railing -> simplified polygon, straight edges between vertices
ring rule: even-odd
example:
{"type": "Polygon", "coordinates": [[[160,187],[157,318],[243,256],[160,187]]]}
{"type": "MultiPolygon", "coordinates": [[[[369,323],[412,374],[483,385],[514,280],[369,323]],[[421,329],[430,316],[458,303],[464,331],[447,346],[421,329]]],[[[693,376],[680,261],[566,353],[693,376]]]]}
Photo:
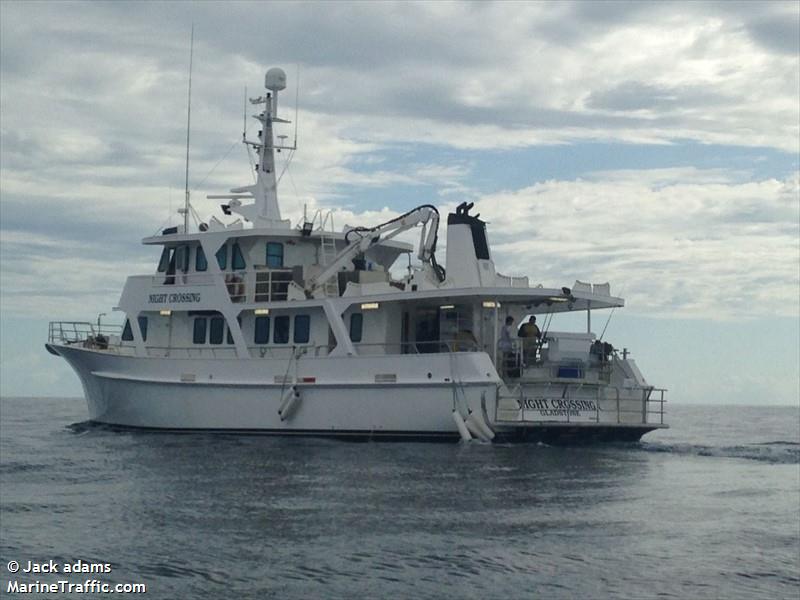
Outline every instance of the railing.
{"type": "Polygon", "coordinates": [[[232,302],[239,303],[256,303],[288,300],[289,287],[294,277],[293,269],[265,269],[259,269],[217,273],[191,273],[159,274],[151,276],[143,276],[148,278],[151,286],[162,291],[175,290],[181,287],[188,287],[224,285],[232,302]]]}
{"type": "Polygon", "coordinates": [[[550,397],[546,390],[551,387],[558,387],[557,396],[566,403],[566,407],[558,410],[564,410],[565,414],[564,419],[542,418],[526,419],[526,411],[542,410],[538,408],[526,408],[525,388],[519,383],[510,388],[508,394],[501,394],[498,388],[498,400],[495,406],[495,420],[498,420],[501,399],[514,400],[519,408],[520,422],[537,423],[579,423],[593,422],[599,424],[616,422],[618,424],[664,424],[665,402],[664,396],[666,389],[650,387],[641,389],[642,395],[640,400],[634,397],[622,397],[620,387],[602,385],[594,388],[594,397],[576,395],[585,385],[582,381],[566,385],[561,381],[546,384],[545,391],[536,390],[536,394],[549,401],[550,397]],[[573,419],[570,404],[572,400],[593,400],[595,409],[593,416],[581,415],[579,419],[573,419]],[[608,408],[607,390],[613,390],[612,407],[608,408]],[[632,420],[626,417],[630,415],[637,415],[639,419],[632,420]],[[640,406],[630,407],[631,403],[640,403],[640,406]],[[658,398],[651,397],[654,392],[659,394],[658,398]]]}
{"type": "Polygon", "coordinates": [[[48,338],[48,343],[65,344],[89,343],[99,346],[108,346],[112,337],[118,339],[122,331],[122,325],[102,324],[80,321],[56,321],[49,323],[48,338]]]}
{"type": "Polygon", "coordinates": [[[496,272],[496,282],[499,287],[516,287],[529,288],[529,280],[527,276],[507,276],[496,272]]]}

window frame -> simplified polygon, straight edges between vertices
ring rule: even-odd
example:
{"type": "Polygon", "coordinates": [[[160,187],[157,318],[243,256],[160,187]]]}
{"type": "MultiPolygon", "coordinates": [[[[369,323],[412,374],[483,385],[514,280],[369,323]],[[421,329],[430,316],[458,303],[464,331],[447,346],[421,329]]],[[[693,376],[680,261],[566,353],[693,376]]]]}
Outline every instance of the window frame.
{"type": "Polygon", "coordinates": [[[228,257],[227,244],[223,244],[216,252],[215,255],[218,265],[221,271],[226,271],[228,262],[228,257]]]}
{"type": "Polygon", "coordinates": [[[284,244],[279,242],[266,242],[266,251],[265,256],[266,264],[267,268],[280,269],[284,268],[284,244]],[[271,258],[277,258],[279,264],[272,264],[271,258]],[[277,248],[279,249],[279,253],[272,252],[269,250],[277,248]]]}
{"type": "Polygon", "coordinates": [[[271,327],[270,316],[262,316],[260,315],[255,317],[254,326],[254,344],[264,345],[269,344],[270,340],[271,327]],[[259,323],[266,323],[265,327],[262,333],[264,333],[263,341],[259,341],[259,323]]]}
{"type": "Polygon", "coordinates": [[[208,343],[212,345],[221,345],[225,337],[225,318],[221,316],[215,316],[209,318],[208,335],[208,343]]]}
{"type": "Polygon", "coordinates": [[[291,337],[291,320],[289,315],[279,315],[274,317],[273,328],[273,344],[288,344],[291,337]],[[282,334],[282,327],[278,324],[286,323],[285,336],[285,340],[281,334],[281,339],[278,338],[279,330],[282,334]]]}
{"type": "Polygon", "coordinates": [[[232,246],[231,266],[231,270],[237,271],[246,270],[246,262],[242,251],[240,246],[238,242],[235,242],[232,246]]]}
{"type": "Polygon", "coordinates": [[[292,340],[296,344],[308,344],[310,339],[310,315],[306,314],[299,314],[294,316],[294,323],[292,340]],[[298,339],[298,331],[305,334],[305,339],[298,339]],[[299,322],[302,323],[304,322],[304,326],[299,326],[299,322]]]}
{"type": "Polygon", "coordinates": [[[202,245],[198,245],[195,250],[195,272],[203,272],[207,271],[208,267],[208,262],[203,249],[202,245]]]}
{"type": "Polygon", "coordinates": [[[362,342],[363,336],[363,316],[364,316],[362,312],[353,312],[350,316],[349,331],[349,335],[351,342],[358,343],[362,342]],[[357,339],[354,335],[354,329],[355,323],[358,323],[357,330],[358,334],[357,339]]]}
{"type": "Polygon", "coordinates": [[[193,324],[193,344],[206,344],[208,327],[207,326],[207,317],[195,317],[193,324]],[[202,331],[202,336],[198,336],[198,332],[202,331]],[[202,337],[202,341],[198,341],[198,337],[202,337]],[[202,323],[202,327],[198,327],[200,323],[202,323]]]}
{"type": "Polygon", "coordinates": [[[164,246],[159,261],[157,268],[157,273],[166,273],[168,267],[171,260],[171,252],[173,249],[167,246],[164,246]]]}

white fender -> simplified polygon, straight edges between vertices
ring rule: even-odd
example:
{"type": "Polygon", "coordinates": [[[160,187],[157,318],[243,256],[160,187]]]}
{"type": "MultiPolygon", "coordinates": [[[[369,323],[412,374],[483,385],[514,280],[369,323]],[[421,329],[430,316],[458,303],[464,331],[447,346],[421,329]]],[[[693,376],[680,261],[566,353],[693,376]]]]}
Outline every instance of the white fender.
{"type": "Polygon", "coordinates": [[[462,441],[467,442],[471,441],[472,437],[465,424],[464,420],[459,412],[455,408],[452,412],[453,419],[457,427],[462,440],[462,441]]]}
{"type": "Polygon", "coordinates": [[[471,412],[465,421],[464,421],[467,428],[473,436],[479,439],[484,442],[488,442],[491,440],[480,427],[477,423],[476,414],[471,412]]]}
{"type": "Polygon", "coordinates": [[[476,425],[482,432],[486,438],[490,440],[494,439],[495,435],[494,431],[489,427],[480,411],[470,411],[470,414],[468,418],[473,418],[476,425]]]}
{"type": "Polygon", "coordinates": [[[283,399],[278,411],[281,421],[285,421],[289,418],[296,407],[300,398],[300,393],[296,386],[292,386],[284,395],[283,399]]]}

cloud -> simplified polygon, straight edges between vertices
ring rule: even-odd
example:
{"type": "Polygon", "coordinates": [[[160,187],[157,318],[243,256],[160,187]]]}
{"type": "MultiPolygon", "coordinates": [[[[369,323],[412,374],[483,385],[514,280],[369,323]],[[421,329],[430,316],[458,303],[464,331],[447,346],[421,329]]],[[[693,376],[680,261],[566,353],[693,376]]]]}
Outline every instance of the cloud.
{"type": "Polygon", "coordinates": [[[538,283],[569,285],[568,278],[597,282],[612,281],[614,291],[627,297],[631,311],[652,315],[727,318],[767,315],[796,316],[800,310],[798,273],[800,226],[800,186],[797,174],[786,180],[742,181],[736,173],[687,169],[601,172],[586,180],[549,181],[519,190],[495,194],[482,198],[479,207],[483,216],[491,222],[491,238],[495,246],[495,259],[505,272],[524,272],[538,283]]]}
{"type": "MultiPolygon", "coordinates": [[[[154,232],[183,200],[188,24],[196,23],[191,169],[194,205],[204,219],[219,207],[204,197],[253,180],[246,156],[236,145],[242,126],[242,86],[258,95],[266,65],[284,63],[291,79],[300,63],[300,148],[281,187],[284,214],[298,218],[303,206],[345,208],[339,222],[372,224],[398,212],[405,203],[439,198],[448,205],[469,197],[491,221],[500,268],[560,284],[565,277],[610,279],[631,285],[631,304],[659,313],[722,314],[795,310],[797,191],[795,175],[779,180],[723,169],[632,169],[537,182],[535,173],[515,187],[476,167],[469,152],[556,145],[568,152],[588,140],[615,144],[710,144],[765,147],[797,155],[799,113],[796,3],[772,3],[335,3],[322,10],[314,3],[150,3],[146,12],[136,3],[39,4],[0,2],[0,145],[0,180],[4,311],[75,314],[93,300],[99,311],[114,303],[126,271],[150,270],[155,251],[137,247],[137,238],[154,232]],[[354,194],[375,199],[369,205],[351,200],[354,194]],[[100,289],[91,301],[85,290],[100,289]]],[[[294,91],[292,82],[280,102],[291,118],[294,91]]]]}

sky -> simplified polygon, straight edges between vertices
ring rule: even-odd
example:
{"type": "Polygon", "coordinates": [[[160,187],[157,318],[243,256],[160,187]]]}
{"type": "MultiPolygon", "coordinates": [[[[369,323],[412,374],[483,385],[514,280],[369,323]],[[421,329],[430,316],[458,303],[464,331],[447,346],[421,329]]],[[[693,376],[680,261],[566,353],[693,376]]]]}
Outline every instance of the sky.
{"type": "MultiPolygon", "coordinates": [[[[267,68],[283,66],[290,82],[280,101],[285,118],[298,117],[298,150],[278,189],[283,215],[297,222],[303,209],[336,208],[335,224],[370,225],[423,203],[435,203],[443,213],[466,199],[487,222],[497,270],[557,288],[581,280],[606,283],[628,303],[611,317],[605,339],[630,350],[650,383],[669,389],[669,401],[687,404],[799,404],[800,376],[800,2],[600,2],[414,3],[16,2],[0,1],[0,394],[7,396],[80,396],[80,383],[64,362],[43,350],[50,320],[122,320],[115,307],[126,276],[154,271],[158,250],[138,243],[168,223],[177,223],[184,185],[189,39],[194,24],[190,177],[193,205],[204,220],[220,210],[207,196],[253,181],[248,157],[241,143],[244,95],[259,96],[267,68]]],[[[609,315],[597,313],[594,327],[601,330],[609,315]]],[[[566,317],[552,328],[580,326],[566,317]]]]}

